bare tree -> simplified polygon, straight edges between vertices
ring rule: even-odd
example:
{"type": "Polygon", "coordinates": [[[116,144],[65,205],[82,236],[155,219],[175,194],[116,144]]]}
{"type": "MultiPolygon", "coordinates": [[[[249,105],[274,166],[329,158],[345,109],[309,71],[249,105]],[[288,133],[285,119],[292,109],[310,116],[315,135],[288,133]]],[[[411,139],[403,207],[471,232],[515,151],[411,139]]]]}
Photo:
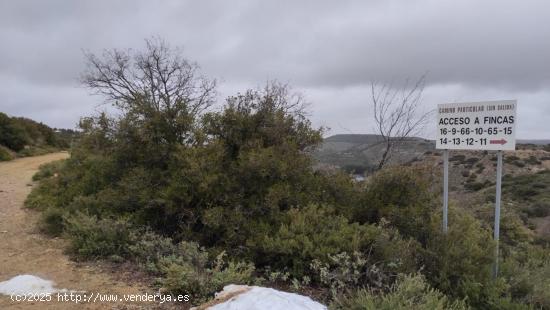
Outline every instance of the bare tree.
{"type": "Polygon", "coordinates": [[[160,38],[145,39],[146,48],[140,51],[111,49],[105,50],[101,56],[90,53],[85,53],[87,61],[87,69],[81,77],[81,82],[97,94],[103,95],[106,100],[122,111],[125,119],[130,120],[136,125],[146,129],[145,136],[159,145],[192,144],[195,136],[193,131],[198,115],[213,104],[216,96],[216,81],[207,79],[198,73],[198,65],[183,58],[180,49],[172,48],[160,38]]]}
{"type": "Polygon", "coordinates": [[[81,77],[82,83],[96,93],[104,96],[117,107],[125,110],[134,109],[137,102],[147,103],[147,107],[155,111],[164,111],[173,114],[184,111],[192,116],[196,115],[209,107],[214,103],[216,82],[197,75],[198,66],[182,57],[180,51],[169,47],[166,42],[158,38],[146,39],[146,47],[145,51],[135,52],[128,50],[105,50],[101,58],[91,53],[85,53],[87,60],[87,69],[81,77]]]}
{"type": "Polygon", "coordinates": [[[425,80],[426,76],[422,75],[413,85],[409,85],[408,80],[402,88],[395,88],[391,83],[379,85],[371,83],[371,97],[374,113],[374,118],[378,132],[381,136],[384,147],[384,151],[378,165],[378,169],[382,169],[388,162],[392,156],[396,146],[408,138],[420,133],[425,126],[431,112],[423,112],[420,108],[422,94],[425,86],[425,80]]]}

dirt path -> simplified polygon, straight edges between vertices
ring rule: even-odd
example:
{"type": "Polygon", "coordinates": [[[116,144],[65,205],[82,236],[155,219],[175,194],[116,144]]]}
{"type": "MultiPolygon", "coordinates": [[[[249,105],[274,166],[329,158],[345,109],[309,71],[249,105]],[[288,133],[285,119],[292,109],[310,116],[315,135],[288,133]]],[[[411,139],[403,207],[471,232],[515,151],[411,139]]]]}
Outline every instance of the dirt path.
{"type": "MultiPolygon", "coordinates": [[[[68,157],[68,153],[57,153],[41,156],[25,158],[0,163],[0,282],[5,281],[15,276],[23,274],[31,274],[45,279],[54,281],[57,288],[94,293],[122,294],[138,294],[147,290],[137,285],[130,285],[116,280],[112,277],[94,266],[80,266],[70,260],[62,251],[64,241],[43,236],[36,230],[37,213],[23,209],[23,203],[31,188],[31,178],[41,164],[68,157]]],[[[57,302],[57,298],[54,293],[55,301],[47,302],[12,302],[9,296],[0,295],[0,309],[121,309],[120,305],[115,303],[77,304],[69,302],[57,302]]],[[[133,303],[134,306],[123,306],[124,309],[142,308],[133,303]]]]}

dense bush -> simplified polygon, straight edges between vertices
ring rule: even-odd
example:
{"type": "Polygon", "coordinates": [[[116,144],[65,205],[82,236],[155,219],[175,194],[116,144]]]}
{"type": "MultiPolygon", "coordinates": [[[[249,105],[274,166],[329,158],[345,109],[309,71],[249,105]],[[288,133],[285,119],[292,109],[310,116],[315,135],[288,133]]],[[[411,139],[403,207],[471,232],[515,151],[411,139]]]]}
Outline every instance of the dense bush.
{"type": "Polygon", "coordinates": [[[362,204],[357,206],[353,215],[353,220],[362,223],[378,223],[382,218],[398,229],[401,234],[406,237],[411,237],[423,243],[428,233],[426,224],[437,206],[434,194],[431,189],[435,182],[429,169],[422,167],[405,168],[401,167],[395,167],[386,169],[373,176],[368,181],[363,196],[362,204]]]}
{"type": "Polygon", "coordinates": [[[480,162],[481,163],[478,163],[474,166],[477,168],[476,171],[477,174],[481,174],[484,170],[485,169],[485,165],[484,164],[480,162]]]}
{"type": "Polygon", "coordinates": [[[14,155],[12,153],[12,151],[5,147],[1,145],[0,146],[0,161],[8,161],[13,159],[14,157],[14,155]]]}
{"type": "Polygon", "coordinates": [[[486,187],[489,183],[488,181],[482,182],[475,181],[475,179],[471,179],[467,180],[468,181],[464,183],[464,187],[466,190],[473,191],[478,191],[486,187]]]}
{"type": "Polygon", "coordinates": [[[26,157],[43,155],[54,152],[59,151],[59,148],[50,146],[28,146],[17,153],[18,156],[22,157],[26,157]]]}
{"type": "Polygon", "coordinates": [[[38,181],[42,179],[51,177],[55,175],[58,171],[60,171],[65,161],[66,160],[62,160],[58,161],[55,161],[50,163],[44,164],[39,167],[39,171],[32,177],[33,181],[38,181]]]}
{"type": "Polygon", "coordinates": [[[59,195],[60,188],[57,180],[53,179],[45,178],[47,179],[42,179],[38,186],[35,186],[32,191],[27,197],[25,201],[25,206],[28,208],[37,210],[42,211],[60,206],[59,201],[59,195]]]}
{"type": "Polygon", "coordinates": [[[325,263],[333,256],[342,252],[353,253],[369,253],[368,262],[395,272],[414,269],[414,243],[403,240],[398,232],[372,224],[366,224],[350,223],[344,216],[337,215],[331,207],[311,205],[302,209],[293,209],[288,211],[280,228],[273,234],[261,237],[254,246],[257,254],[256,261],[263,265],[269,265],[279,270],[289,269],[294,276],[302,276],[307,274],[309,263],[314,260],[325,263]]]}
{"type": "Polygon", "coordinates": [[[490,279],[490,266],[492,262],[492,240],[490,231],[482,228],[479,222],[463,211],[456,210],[452,208],[449,213],[449,230],[446,235],[441,231],[440,216],[433,216],[431,231],[425,255],[426,275],[436,287],[446,292],[454,292],[459,295],[468,296],[463,290],[468,289],[462,286],[471,281],[482,283],[490,279]]]}
{"type": "Polygon", "coordinates": [[[530,165],[540,165],[541,163],[541,162],[536,156],[532,155],[530,155],[526,160],[525,158],[525,163],[526,163],[530,165]]]}
{"type": "Polygon", "coordinates": [[[464,301],[452,301],[446,296],[438,290],[431,288],[422,275],[415,275],[413,276],[402,276],[391,289],[388,293],[382,294],[366,289],[360,289],[349,295],[338,298],[330,305],[330,309],[339,310],[407,310],[414,309],[427,310],[470,309],[464,301]]]}
{"type": "Polygon", "coordinates": [[[130,242],[130,226],[127,220],[121,219],[112,220],[107,218],[101,219],[81,213],[79,213],[73,216],[65,218],[65,231],[69,237],[70,243],[69,251],[77,257],[90,258],[117,256],[123,257],[127,255],[130,242]]]}
{"type": "Polygon", "coordinates": [[[511,163],[515,161],[520,160],[520,158],[518,156],[514,155],[508,155],[510,156],[506,156],[504,161],[507,163],[511,163]]]}
{"type": "Polygon", "coordinates": [[[185,259],[174,262],[164,263],[163,272],[167,275],[163,281],[163,286],[169,293],[190,294],[195,302],[199,302],[204,301],[212,297],[214,293],[220,291],[225,285],[233,283],[246,284],[253,284],[256,280],[254,276],[254,265],[249,263],[237,262],[226,262],[224,258],[225,252],[220,253],[210,266],[205,251],[192,244],[186,244],[185,259]]]}
{"type": "Polygon", "coordinates": [[[549,193],[545,186],[550,186],[550,170],[543,170],[534,174],[529,174],[506,177],[503,180],[503,193],[516,200],[521,201],[533,201],[542,198],[547,197],[549,193]]]}
{"type": "Polygon", "coordinates": [[[539,309],[550,309],[550,290],[547,289],[550,287],[550,257],[546,249],[527,243],[521,243],[515,247],[508,249],[509,253],[501,265],[501,271],[502,277],[506,279],[509,286],[509,290],[512,297],[520,302],[530,305],[534,308],[539,309]]]}
{"type": "Polygon", "coordinates": [[[22,150],[29,140],[28,136],[21,124],[16,121],[5,114],[0,112],[0,145],[3,145],[11,149],[11,150],[18,151],[22,150]]]}
{"type": "Polygon", "coordinates": [[[520,168],[526,167],[524,166],[526,165],[524,161],[518,160],[516,160],[512,162],[512,164],[520,168]]]}
{"type": "Polygon", "coordinates": [[[473,165],[479,161],[479,158],[475,157],[471,157],[467,159],[464,162],[469,165],[473,165]]]}
{"type": "Polygon", "coordinates": [[[454,162],[455,161],[461,164],[465,163],[466,157],[466,156],[462,154],[452,156],[449,160],[450,162],[454,162]]]}
{"type": "Polygon", "coordinates": [[[525,209],[524,212],[530,217],[545,217],[549,215],[550,215],[550,200],[548,199],[540,199],[542,200],[536,202],[531,206],[525,209]]]}
{"type": "Polygon", "coordinates": [[[54,207],[49,208],[45,209],[40,218],[39,225],[40,230],[45,233],[51,236],[60,236],[63,232],[65,228],[64,217],[63,219],[65,213],[62,209],[54,207]]]}

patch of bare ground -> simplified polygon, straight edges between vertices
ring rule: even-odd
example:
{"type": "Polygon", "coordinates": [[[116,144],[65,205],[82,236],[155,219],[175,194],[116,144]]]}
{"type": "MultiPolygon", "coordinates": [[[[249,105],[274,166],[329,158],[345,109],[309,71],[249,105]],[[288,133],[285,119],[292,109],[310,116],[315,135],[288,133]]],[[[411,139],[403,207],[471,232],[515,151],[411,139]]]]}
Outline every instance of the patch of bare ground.
{"type": "MultiPolygon", "coordinates": [[[[76,291],[83,291],[96,294],[115,294],[121,297],[130,294],[155,293],[153,289],[145,284],[151,280],[127,266],[113,266],[106,264],[73,262],[63,251],[66,241],[59,238],[50,238],[39,233],[36,225],[39,214],[34,211],[24,209],[23,204],[26,197],[31,192],[31,178],[41,164],[69,157],[67,152],[61,152],[40,156],[23,158],[0,163],[0,282],[22,274],[31,274],[55,282],[56,287],[76,291]]],[[[52,301],[15,302],[8,296],[0,295],[0,309],[162,309],[177,308],[173,305],[161,305],[157,303],[129,302],[82,303],[66,302],[58,302],[54,293],[52,301]]],[[[178,309],[183,309],[180,303],[178,309]]]]}

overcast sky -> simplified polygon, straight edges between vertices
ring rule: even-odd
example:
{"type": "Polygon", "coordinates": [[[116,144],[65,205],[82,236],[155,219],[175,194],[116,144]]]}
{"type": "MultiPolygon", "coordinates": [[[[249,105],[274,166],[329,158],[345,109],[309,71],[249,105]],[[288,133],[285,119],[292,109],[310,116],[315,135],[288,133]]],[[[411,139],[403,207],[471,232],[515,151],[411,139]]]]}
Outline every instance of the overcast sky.
{"type": "MultiPolygon", "coordinates": [[[[41,121],[53,127],[74,128],[80,116],[90,115],[99,109],[103,100],[78,84],[78,78],[84,68],[83,50],[99,53],[106,48],[143,48],[145,38],[158,35],[174,46],[182,47],[186,58],[197,62],[205,74],[220,81],[220,103],[227,96],[273,79],[289,83],[310,101],[311,117],[315,126],[330,126],[330,133],[373,133],[369,94],[371,81],[393,81],[397,83],[428,73],[423,105],[426,110],[433,109],[438,103],[512,99],[518,99],[518,138],[550,138],[550,1],[410,0],[312,1],[240,1],[135,1],[92,0],[86,1],[22,1],[0,0],[0,111],[41,121]]],[[[424,136],[433,138],[434,130],[429,127],[424,136]]]]}

